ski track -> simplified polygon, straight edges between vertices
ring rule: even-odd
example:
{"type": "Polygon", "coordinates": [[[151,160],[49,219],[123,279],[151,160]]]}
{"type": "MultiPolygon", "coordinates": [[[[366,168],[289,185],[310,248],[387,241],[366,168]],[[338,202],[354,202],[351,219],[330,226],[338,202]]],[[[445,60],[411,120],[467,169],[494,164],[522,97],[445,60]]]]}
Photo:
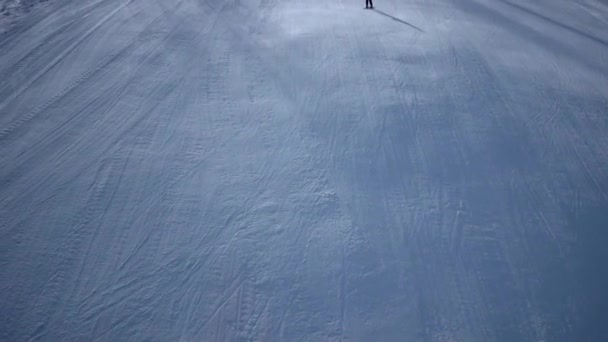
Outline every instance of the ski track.
{"type": "Polygon", "coordinates": [[[588,302],[607,306],[602,280],[608,276],[592,257],[602,255],[608,198],[608,42],[608,6],[598,0],[561,1],[483,0],[380,2],[376,10],[362,11],[363,4],[339,0],[317,8],[300,0],[183,0],[175,1],[90,0],[61,2],[23,16],[0,39],[0,341],[140,340],[197,341],[599,341],[608,334],[588,302]]]}

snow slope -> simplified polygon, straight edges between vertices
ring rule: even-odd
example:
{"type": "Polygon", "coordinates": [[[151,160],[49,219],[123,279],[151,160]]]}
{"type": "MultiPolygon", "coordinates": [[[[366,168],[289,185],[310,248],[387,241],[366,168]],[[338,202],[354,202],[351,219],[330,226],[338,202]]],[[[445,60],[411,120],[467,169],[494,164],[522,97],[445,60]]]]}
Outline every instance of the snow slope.
{"type": "Polygon", "coordinates": [[[316,4],[299,0],[92,0],[57,2],[56,10],[23,17],[0,41],[0,341],[606,341],[608,231],[608,3],[598,0],[376,0],[376,11],[363,11],[364,2],[338,0],[316,4]]]}
{"type": "Polygon", "coordinates": [[[32,10],[49,9],[49,6],[40,6],[50,4],[48,0],[0,0],[0,34],[5,34],[7,30],[9,30],[12,24],[19,19],[25,14],[32,16],[32,10]]]}

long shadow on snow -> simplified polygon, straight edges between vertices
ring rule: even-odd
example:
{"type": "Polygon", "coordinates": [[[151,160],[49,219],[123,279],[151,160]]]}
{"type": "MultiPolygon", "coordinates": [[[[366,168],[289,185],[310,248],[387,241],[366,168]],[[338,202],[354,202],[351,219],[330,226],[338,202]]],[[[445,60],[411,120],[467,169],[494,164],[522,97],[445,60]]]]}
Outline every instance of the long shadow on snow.
{"type": "Polygon", "coordinates": [[[548,22],[552,24],[574,33],[587,38],[605,47],[608,47],[608,41],[598,38],[592,35],[570,26],[557,21],[530,9],[506,0],[499,0],[506,4],[530,15],[548,22]]]}
{"type": "Polygon", "coordinates": [[[488,22],[492,25],[501,25],[513,33],[517,34],[523,38],[531,41],[537,45],[559,56],[567,57],[571,60],[584,66],[594,72],[605,74],[608,70],[607,66],[602,63],[598,63],[589,59],[588,55],[594,56],[594,54],[582,54],[578,52],[583,50],[573,48],[562,43],[558,40],[542,34],[528,26],[520,23],[514,20],[494,9],[492,9],[476,1],[466,0],[462,0],[457,2],[464,13],[469,13],[477,16],[482,20],[488,22]]]}
{"type": "Polygon", "coordinates": [[[421,32],[425,32],[423,30],[414,25],[407,22],[403,20],[388,14],[384,12],[374,8],[373,11],[379,14],[389,18],[393,20],[408,26],[417,30],[421,32]]]}

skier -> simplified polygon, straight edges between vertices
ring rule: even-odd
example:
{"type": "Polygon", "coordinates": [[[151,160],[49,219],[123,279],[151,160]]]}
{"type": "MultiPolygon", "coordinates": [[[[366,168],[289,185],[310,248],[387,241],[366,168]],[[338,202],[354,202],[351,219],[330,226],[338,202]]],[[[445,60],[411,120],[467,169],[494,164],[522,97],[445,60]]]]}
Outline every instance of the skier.
{"type": "Polygon", "coordinates": [[[369,9],[373,9],[374,7],[373,8],[373,4],[372,0],[366,0],[366,7],[364,8],[369,9]]]}

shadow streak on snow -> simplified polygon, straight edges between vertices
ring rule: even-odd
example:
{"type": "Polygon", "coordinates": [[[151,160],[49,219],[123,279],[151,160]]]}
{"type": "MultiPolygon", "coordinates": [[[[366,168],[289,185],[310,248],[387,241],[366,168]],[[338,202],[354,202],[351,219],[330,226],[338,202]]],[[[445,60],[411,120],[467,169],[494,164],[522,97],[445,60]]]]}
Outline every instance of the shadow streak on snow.
{"type": "Polygon", "coordinates": [[[608,41],[598,38],[588,33],[582,31],[571,26],[564,24],[530,9],[517,4],[511,2],[507,0],[499,0],[505,4],[515,8],[530,15],[548,22],[552,24],[574,33],[587,38],[605,47],[608,47],[608,41]]]}
{"type": "Polygon", "coordinates": [[[570,60],[585,67],[594,72],[603,74],[608,72],[607,66],[599,62],[595,59],[589,59],[589,53],[581,49],[574,48],[563,43],[559,40],[550,36],[541,33],[527,25],[521,23],[495,9],[493,9],[475,0],[461,0],[456,3],[464,13],[475,15],[481,20],[489,23],[494,26],[499,25],[522,38],[530,41],[538,46],[551,52],[559,56],[566,57],[570,60]]]}
{"type": "Polygon", "coordinates": [[[425,32],[423,30],[418,27],[403,20],[388,14],[384,12],[374,8],[373,11],[379,14],[389,18],[393,20],[408,26],[421,32],[425,32]]]}

